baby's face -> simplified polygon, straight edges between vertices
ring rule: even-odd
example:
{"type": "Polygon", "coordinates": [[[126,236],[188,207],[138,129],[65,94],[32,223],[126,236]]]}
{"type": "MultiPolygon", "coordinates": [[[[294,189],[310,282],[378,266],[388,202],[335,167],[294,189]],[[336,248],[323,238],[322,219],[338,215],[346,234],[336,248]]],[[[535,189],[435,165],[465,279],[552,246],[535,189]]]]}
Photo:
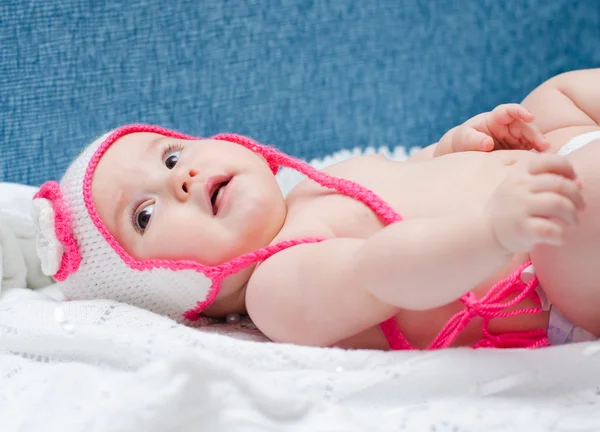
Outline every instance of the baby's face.
{"type": "Polygon", "coordinates": [[[97,212],[107,229],[130,255],[137,259],[193,260],[205,265],[216,265],[269,244],[280,230],[286,215],[285,203],[275,179],[265,160],[239,144],[214,140],[183,140],[150,133],[132,133],[121,138],[109,147],[100,160],[93,175],[91,191],[97,212]]]}

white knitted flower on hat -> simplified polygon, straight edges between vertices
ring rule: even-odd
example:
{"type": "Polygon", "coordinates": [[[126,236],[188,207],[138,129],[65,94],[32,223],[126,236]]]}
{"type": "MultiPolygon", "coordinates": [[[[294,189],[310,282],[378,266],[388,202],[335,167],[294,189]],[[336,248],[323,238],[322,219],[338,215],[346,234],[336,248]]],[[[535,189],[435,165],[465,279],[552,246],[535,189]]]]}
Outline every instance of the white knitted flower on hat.
{"type": "Polygon", "coordinates": [[[51,181],[42,185],[34,197],[33,204],[34,220],[37,224],[36,243],[37,252],[40,259],[42,270],[45,274],[59,281],[63,280],[71,273],[77,270],[81,261],[81,257],[77,243],[72,233],[70,212],[64,202],[58,183],[51,181]]]}
{"type": "Polygon", "coordinates": [[[51,276],[57,273],[60,267],[65,248],[56,236],[55,221],[55,215],[54,210],[50,201],[44,198],[34,199],[33,205],[34,219],[37,223],[38,229],[36,235],[36,247],[41,263],[42,270],[45,275],[51,276]]]}

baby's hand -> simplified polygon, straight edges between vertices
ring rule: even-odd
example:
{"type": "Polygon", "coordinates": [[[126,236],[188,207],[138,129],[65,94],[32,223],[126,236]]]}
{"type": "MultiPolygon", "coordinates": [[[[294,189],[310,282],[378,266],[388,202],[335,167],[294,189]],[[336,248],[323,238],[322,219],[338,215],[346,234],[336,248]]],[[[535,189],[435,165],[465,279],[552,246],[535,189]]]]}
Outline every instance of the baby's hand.
{"type": "Polygon", "coordinates": [[[564,242],[565,230],[578,224],[578,212],[583,210],[585,206],[580,185],[571,164],[566,158],[556,155],[539,155],[527,164],[515,165],[507,177],[499,186],[488,203],[486,210],[491,220],[492,228],[498,242],[509,252],[528,252],[537,244],[560,245],[564,242]]]}
{"type": "Polygon", "coordinates": [[[534,117],[526,108],[518,104],[505,104],[497,106],[493,111],[477,115],[454,129],[443,137],[435,151],[434,156],[455,152],[470,151],[482,151],[487,152],[500,149],[515,149],[545,151],[549,148],[550,144],[536,126],[532,124],[534,117]]]}

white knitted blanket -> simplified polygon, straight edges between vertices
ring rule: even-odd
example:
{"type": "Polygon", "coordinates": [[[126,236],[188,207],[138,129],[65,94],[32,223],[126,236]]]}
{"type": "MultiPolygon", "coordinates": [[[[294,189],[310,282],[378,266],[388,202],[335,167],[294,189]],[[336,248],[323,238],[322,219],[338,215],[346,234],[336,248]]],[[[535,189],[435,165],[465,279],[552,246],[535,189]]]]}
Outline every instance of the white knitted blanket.
{"type": "MultiPolygon", "coordinates": [[[[588,343],[530,351],[518,350],[506,351],[457,349],[423,353],[405,352],[351,351],[312,348],[270,343],[247,322],[235,327],[216,325],[202,330],[181,326],[163,317],[122,304],[108,301],[62,302],[54,286],[37,290],[4,287],[0,293],[0,431],[201,431],[436,431],[440,432],[499,431],[600,431],[600,343],[588,343]]],[[[285,191],[300,178],[283,171],[280,178],[285,191]]],[[[350,155],[343,153],[313,164],[320,167],[350,155]]]]}

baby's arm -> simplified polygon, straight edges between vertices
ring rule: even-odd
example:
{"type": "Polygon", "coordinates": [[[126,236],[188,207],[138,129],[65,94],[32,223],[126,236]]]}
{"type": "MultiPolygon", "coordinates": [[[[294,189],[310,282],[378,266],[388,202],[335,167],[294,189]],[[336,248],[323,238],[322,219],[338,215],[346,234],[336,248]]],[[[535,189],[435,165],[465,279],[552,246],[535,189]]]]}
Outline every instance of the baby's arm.
{"type": "Polygon", "coordinates": [[[556,76],[543,83],[529,94],[521,103],[535,115],[534,123],[545,135],[550,142],[554,151],[558,151],[561,147],[573,137],[586,132],[600,129],[600,69],[588,69],[569,72],[556,76]]]}
{"type": "Polygon", "coordinates": [[[492,111],[479,114],[471,118],[459,126],[453,128],[444,134],[438,143],[432,144],[411,157],[412,161],[442,156],[446,154],[467,151],[482,151],[487,152],[499,149],[521,149],[528,150],[532,149],[540,151],[546,150],[550,145],[542,134],[532,122],[535,117],[524,107],[518,104],[505,104],[495,107],[492,111]]]}
{"type": "Polygon", "coordinates": [[[519,148],[545,150],[547,142],[555,153],[573,137],[583,133],[600,129],[600,68],[572,71],[558,75],[546,81],[529,94],[520,105],[526,110],[518,112],[519,105],[514,104],[500,105],[490,112],[479,114],[447,132],[438,143],[432,145],[415,154],[411,160],[426,159],[460,151],[487,151],[500,148],[519,148]],[[489,141],[484,144],[485,135],[494,138],[494,145],[489,141]]]}
{"type": "Polygon", "coordinates": [[[428,309],[446,304],[458,298],[482,281],[512,256],[496,242],[488,220],[474,212],[440,218],[407,220],[387,226],[374,236],[367,239],[336,238],[317,243],[296,246],[274,255],[256,269],[247,287],[246,300],[248,311],[254,323],[272,340],[306,345],[329,346],[375,325],[396,314],[399,309],[428,309]],[[467,263],[468,271],[459,271],[467,263]]]}

